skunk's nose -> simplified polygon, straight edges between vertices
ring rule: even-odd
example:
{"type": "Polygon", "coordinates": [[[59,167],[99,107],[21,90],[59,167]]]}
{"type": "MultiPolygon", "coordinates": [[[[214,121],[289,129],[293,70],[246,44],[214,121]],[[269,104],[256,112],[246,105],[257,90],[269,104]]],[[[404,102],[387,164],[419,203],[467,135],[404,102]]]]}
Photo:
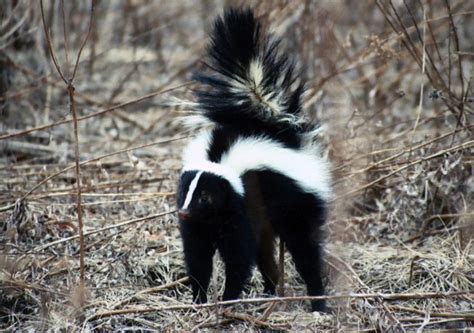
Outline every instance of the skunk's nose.
{"type": "Polygon", "coordinates": [[[178,212],[178,216],[180,220],[185,220],[189,218],[190,214],[189,210],[185,209],[179,209],[178,212]]]}

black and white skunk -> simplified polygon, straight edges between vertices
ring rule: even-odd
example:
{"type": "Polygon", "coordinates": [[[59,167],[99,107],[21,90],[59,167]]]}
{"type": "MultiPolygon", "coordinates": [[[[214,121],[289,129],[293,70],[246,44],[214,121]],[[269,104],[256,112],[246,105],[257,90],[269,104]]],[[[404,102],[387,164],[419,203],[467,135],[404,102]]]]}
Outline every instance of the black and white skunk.
{"type": "MultiPolygon", "coordinates": [[[[321,156],[314,139],[317,132],[316,126],[304,118],[302,111],[303,84],[293,62],[279,51],[279,42],[262,34],[261,27],[251,10],[230,9],[217,19],[211,34],[209,70],[196,76],[202,87],[197,91],[196,115],[189,118],[212,125],[192,141],[184,152],[183,167],[179,185],[177,203],[186,264],[192,283],[194,301],[202,303],[207,301],[207,290],[212,270],[212,258],[217,249],[225,264],[226,278],[223,300],[237,299],[240,295],[256,263],[262,274],[266,293],[274,293],[279,276],[274,256],[274,237],[280,236],[293,258],[298,272],[306,283],[309,295],[322,295],[324,291],[321,276],[320,228],[325,221],[327,201],[331,196],[330,177],[327,163],[321,156]]],[[[316,301],[312,303],[312,310],[324,310],[324,301],[316,301]]]]}

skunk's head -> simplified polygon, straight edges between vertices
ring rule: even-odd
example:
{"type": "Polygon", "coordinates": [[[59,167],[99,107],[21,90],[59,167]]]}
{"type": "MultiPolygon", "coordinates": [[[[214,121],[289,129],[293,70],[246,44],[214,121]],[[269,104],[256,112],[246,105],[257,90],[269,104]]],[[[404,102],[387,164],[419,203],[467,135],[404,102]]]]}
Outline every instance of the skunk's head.
{"type": "Polygon", "coordinates": [[[225,218],[235,214],[243,195],[239,193],[239,189],[234,188],[228,180],[221,176],[209,172],[203,171],[192,170],[190,171],[184,171],[181,176],[178,191],[177,201],[178,209],[178,216],[181,221],[212,222],[213,220],[225,218]]]}

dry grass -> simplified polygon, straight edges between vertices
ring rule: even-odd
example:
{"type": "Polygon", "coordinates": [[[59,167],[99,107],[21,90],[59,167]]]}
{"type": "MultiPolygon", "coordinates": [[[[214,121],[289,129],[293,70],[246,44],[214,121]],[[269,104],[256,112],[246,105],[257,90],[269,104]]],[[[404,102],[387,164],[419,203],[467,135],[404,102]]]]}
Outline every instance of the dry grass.
{"type": "MultiPolygon", "coordinates": [[[[337,195],[327,227],[327,273],[330,313],[326,315],[308,313],[308,303],[291,297],[271,303],[261,298],[262,284],[257,272],[244,301],[232,306],[193,307],[184,268],[174,207],[174,193],[180,167],[180,153],[189,135],[173,122],[184,110],[169,106],[172,97],[190,98],[189,76],[200,65],[210,22],[223,9],[223,1],[122,1],[98,1],[95,6],[94,23],[74,80],[76,109],[78,113],[82,208],[84,227],[85,288],[80,287],[80,248],[77,209],[73,126],[67,88],[52,64],[43,29],[39,5],[26,1],[0,3],[0,266],[0,328],[5,329],[154,329],[158,330],[261,329],[349,331],[405,331],[429,329],[469,329],[474,323],[473,196],[473,57],[474,2],[468,1],[341,1],[337,2],[287,1],[250,2],[260,16],[305,63],[309,89],[305,100],[309,115],[319,117],[326,128],[321,139],[332,162],[337,195]]],[[[45,18],[59,64],[67,79],[72,72],[77,53],[87,33],[90,5],[88,1],[64,2],[65,24],[62,19],[62,1],[45,1],[45,18]]],[[[289,257],[285,257],[285,296],[302,296],[305,292],[289,257]]],[[[218,301],[223,289],[222,264],[217,257],[210,293],[212,301],[218,301]]]]}

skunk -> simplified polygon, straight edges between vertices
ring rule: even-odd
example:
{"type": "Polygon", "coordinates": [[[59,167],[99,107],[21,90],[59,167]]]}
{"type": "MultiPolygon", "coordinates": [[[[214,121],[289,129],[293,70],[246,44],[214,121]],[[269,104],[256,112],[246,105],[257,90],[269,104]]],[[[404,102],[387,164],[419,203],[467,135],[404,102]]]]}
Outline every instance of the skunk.
{"type": "MultiPolygon", "coordinates": [[[[207,291],[212,270],[212,258],[217,249],[225,264],[226,278],[223,300],[237,299],[251,275],[253,267],[257,265],[263,276],[265,293],[273,294],[279,278],[274,255],[274,240],[277,235],[284,241],[311,296],[322,295],[324,291],[321,274],[320,228],[326,220],[327,203],[331,196],[330,176],[327,162],[321,157],[315,138],[318,131],[317,125],[305,118],[302,109],[303,82],[294,62],[279,50],[279,41],[262,33],[261,26],[250,9],[229,9],[215,21],[210,37],[208,69],[194,76],[200,86],[196,91],[195,115],[188,117],[188,124],[197,127],[199,123],[209,125],[185,149],[177,196],[178,215],[186,265],[191,280],[194,302],[207,303],[207,291]]],[[[324,301],[312,301],[312,311],[324,311],[324,301]]]]}

